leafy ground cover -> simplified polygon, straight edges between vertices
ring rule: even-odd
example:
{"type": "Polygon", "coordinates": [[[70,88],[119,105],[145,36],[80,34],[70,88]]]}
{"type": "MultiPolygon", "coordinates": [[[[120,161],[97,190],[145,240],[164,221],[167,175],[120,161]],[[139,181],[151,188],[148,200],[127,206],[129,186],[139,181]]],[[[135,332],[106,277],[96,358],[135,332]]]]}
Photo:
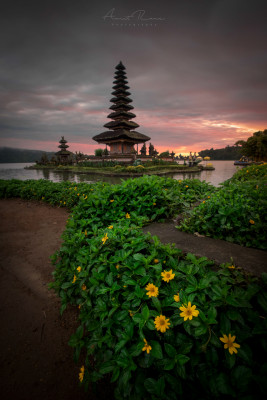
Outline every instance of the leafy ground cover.
{"type": "Polygon", "coordinates": [[[46,201],[52,204],[68,206],[72,209],[63,238],[63,245],[52,258],[55,265],[54,281],[50,286],[56,290],[62,301],[62,313],[69,303],[79,309],[80,326],[68,342],[74,349],[74,358],[80,365],[79,381],[86,389],[90,383],[105,378],[114,384],[116,399],[178,399],[181,395],[185,399],[224,399],[229,398],[248,399],[261,398],[267,389],[266,383],[267,321],[266,317],[267,301],[267,278],[265,273],[261,280],[243,274],[233,265],[224,265],[215,270],[212,262],[203,257],[198,259],[192,254],[183,257],[181,251],[170,245],[163,245],[157,238],[142,232],[141,226],[148,221],[168,218],[187,209],[195,203],[216,195],[217,190],[204,182],[196,180],[177,181],[152,176],[124,181],[121,185],[97,184],[92,185],[63,183],[57,184],[45,181],[0,181],[0,196],[5,197],[15,196],[46,201]]]}
{"type": "Polygon", "coordinates": [[[191,233],[198,232],[207,236],[221,239],[240,244],[244,246],[257,248],[267,250],[267,195],[267,164],[261,165],[254,165],[238,171],[230,180],[226,181],[220,189],[201,201],[203,202],[189,212],[181,223],[178,229],[191,233]]]}

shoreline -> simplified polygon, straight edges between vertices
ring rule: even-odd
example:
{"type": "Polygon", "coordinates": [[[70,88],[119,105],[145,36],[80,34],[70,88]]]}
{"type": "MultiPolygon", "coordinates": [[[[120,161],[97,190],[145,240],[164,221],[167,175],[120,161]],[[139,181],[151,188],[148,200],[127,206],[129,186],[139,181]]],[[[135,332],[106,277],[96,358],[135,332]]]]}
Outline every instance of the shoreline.
{"type": "Polygon", "coordinates": [[[107,170],[106,171],[95,168],[81,167],[66,167],[68,168],[62,167],[58,168],[47,166],[30,166],[23,169],[32,170],[48,170],[52,172],[70,172],[78,174],[88,174],[104,176],[109,177],[140,177],[146,175],[153,175],[164,176],[176,174],[191,173],[199,173],[204,170],[215,170],[215,167],[210,167],[200,166],[203,168],[196,167],[180,168],[176,168],[165,170],[167,169],[162,168],[162,170],[151,170],[140,172],[118,172],[107,170]]]}

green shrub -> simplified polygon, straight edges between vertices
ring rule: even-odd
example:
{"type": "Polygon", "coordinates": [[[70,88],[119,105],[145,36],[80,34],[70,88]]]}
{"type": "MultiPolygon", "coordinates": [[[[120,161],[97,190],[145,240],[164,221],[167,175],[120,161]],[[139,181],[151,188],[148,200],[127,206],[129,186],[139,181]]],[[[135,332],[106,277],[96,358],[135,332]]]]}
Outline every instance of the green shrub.
{"type": "Polygon", "coordinates": [[[80,377],[86,388],[90,381],[96,381],[107,375],[111,381],[116,383],[115,395],[116,399],[175,399],[181,396],[186,399],[210,399],[222,397],[251,398],[257,393],[260,399],[266,389],[265,376],[267,369],[266,357],[267,345],[266,341],[267,325],[265,317],[267,304],[266,284],[247,278],[231,265],[222,266],[218,271],[211,270],[212,262],[204,258],[197,259],[192,253],[183,258],[181,251],[169,245],[162,245],[157,238],[146,235],[130,220],[125,217],[118,222],[100,229],[90,220],[81,220],[75,209],[64,236],[64,243],[61,249],[53,258],[56,265],[53,287],[62,299],[62,312],[69,303],[79,308],[80,325],[68,344],[74,348],[75,360],[80,363],[82,369],[80,377]],[[220,339],[230,335],[236,336],[237,354],[230,354],[229,349],[224,349],[224,344],[220,339]],[[183,304],[187,309],[190,302],[194,309],[192,320],[186,320],[181,316],[183,304]],[[148,297],[148,284],[156,286],[156,297],[148,297]],[[163,321],[162,331],[157,329],[155,323],[160,317],[163,321]],[[162,280],[167,271],[172,279],[162,280]]]}
{"type": "Polygon", "coordinates": [[[249,247],[253,247],[265,250],[267,249],[267,179],[265,178],[267,171],[267,165],[261,166],[253,166],[237,172],[232,179],[226,182],[221,188],[205,198],[201,204],[190,211],[181,223],[177,228],[191,233],[198,232],[210,237],[222,239],[249,247]]]}

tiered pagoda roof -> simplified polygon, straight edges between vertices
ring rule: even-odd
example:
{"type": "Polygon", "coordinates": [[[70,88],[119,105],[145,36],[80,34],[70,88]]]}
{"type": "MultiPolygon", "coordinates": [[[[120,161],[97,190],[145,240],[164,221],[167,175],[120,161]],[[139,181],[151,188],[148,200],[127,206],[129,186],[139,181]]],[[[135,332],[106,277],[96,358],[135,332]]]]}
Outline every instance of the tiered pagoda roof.
{"type": "Polygon", "coordinates": [[[62,136],[60,142],[59,140],[60,145],[58,146],[60,149],[61,150],[54,154],[59,155],[68,155],[72,153],[68,150],[67,149],[69,146],[65,143],[67,143],[67,140],[64,139],[64,136],[62,136]]]}
{"type": "Polygon", "coordinates": [[[133,101],[128,96],[132,94],[128,90],[129,88],[124,65],[120,62],[115,68],[115,77],[112,95],[115,96],[109,101],[114,104],[109,108],[113,111],[108,116],[112,121],[105,124],[104,127],[110,129],[92,138],[99,143],[111,144],[120,141],[128,142],[132,144],[143,143],[151,139],[149,137],[133,130],[139,127],[139,125],[131,120],[137,116],[133,113],[129,111],[135,107],[129,104],[133,101]]]}

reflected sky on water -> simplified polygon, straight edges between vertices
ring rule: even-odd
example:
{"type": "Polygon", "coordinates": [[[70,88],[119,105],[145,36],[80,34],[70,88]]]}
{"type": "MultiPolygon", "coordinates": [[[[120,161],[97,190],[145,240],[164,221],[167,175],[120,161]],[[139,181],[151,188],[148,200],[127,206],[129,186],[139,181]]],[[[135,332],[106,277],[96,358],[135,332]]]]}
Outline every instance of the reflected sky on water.
{"type": "MultiPolygon", "coordinates": [[[[0,164],[0,179],[18,179],[22,180],[33,179],[46,179],[55,182],[67,181],[76,182],[87,182],[89,183],[97,181],[105,181],[113,184],[120,183],[122,179],[127,179],[125,176],[124,178],[118,177],[107,177],[86,173],[76,173],[65,171],[53,171],[48,169],[38,170],[23,169],[26,166],[34,165],[34,163],[8,163],[6,164],[0,164]]],[[[234,166],[234,161],[210,161],[216,169],[213,171],[203,171],[196,173],[177,173],[171,176],[176,180],[183,179],[199,179],[203,181],[209,182],[215,186],[217,186],[222,182],[232,177],[235,172],[242,167],[234,166]]],[[[205,165],[204,161],[203,165],[205,165]]]]}

